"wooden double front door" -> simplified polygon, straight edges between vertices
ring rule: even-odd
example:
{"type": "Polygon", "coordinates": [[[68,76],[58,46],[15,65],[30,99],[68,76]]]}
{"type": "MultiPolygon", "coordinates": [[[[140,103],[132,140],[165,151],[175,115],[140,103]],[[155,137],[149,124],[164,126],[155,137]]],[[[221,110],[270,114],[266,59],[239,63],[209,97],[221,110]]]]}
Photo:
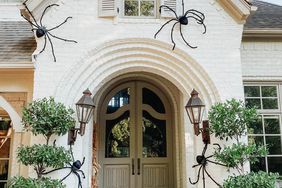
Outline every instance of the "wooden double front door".
{"type": "Polygon", "coordinates": [[[172,136],[169,104],[164,94],[157,88],[149,83],[138,81],[133,81],[119,85],[108,93],[105,97],[101,111],[101,118],[100,125],[101,129],[99,135],[100,139],[99,150],[99,162],[102,168],[99,174],[99,187],[104,188],[173,188],[173,161],[172,159],[171,134],[172,136]]]}

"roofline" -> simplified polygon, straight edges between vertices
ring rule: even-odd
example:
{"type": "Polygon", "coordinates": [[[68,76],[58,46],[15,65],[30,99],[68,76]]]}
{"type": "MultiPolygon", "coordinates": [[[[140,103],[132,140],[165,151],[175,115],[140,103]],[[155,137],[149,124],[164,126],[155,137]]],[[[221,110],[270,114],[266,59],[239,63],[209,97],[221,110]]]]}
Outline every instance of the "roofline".
{"type": "Polygon", "coordinates": [[[278,38],[282,37],[282,28],[276,28],[278,29],[270,28],[262,28],[264,29],[258,28],[254,28],[252,29],[244,29],[243,34],[243,38],[246,37],[263,38],[275,38],[280,37],[278,38]]]}
{"type": "Polygon", "coordinates": [[[256,7],[253,6],[248,3],[244,0],[215,0],[220,3],[227,12],[239,23],[245,23],[246,21],[246,20],[251,13],[251,12],[256,10],[256,7]]]}

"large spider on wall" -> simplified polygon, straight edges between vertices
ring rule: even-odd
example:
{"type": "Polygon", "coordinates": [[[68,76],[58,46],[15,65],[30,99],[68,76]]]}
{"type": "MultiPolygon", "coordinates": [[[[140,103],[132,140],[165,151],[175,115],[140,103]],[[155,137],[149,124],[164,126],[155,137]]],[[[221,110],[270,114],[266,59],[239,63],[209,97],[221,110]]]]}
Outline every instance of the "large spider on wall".
{"type": "MultiPolygon", "coordinates": [[[[206,167],[209,164],[207,163],[212,163],[217,165],[226,166],[226,165],[210,160],[214,155],[211,155],[206,157],[205,154],[209,143],[206,142],[201,155],[197,155],[196,160],[198,164],[193,165],[192,168],[194,168],[200,166],[198,170],[197,178],[196,181],[192,182],[191,178],[189,178],[189,182],[194,185],[198,183],[200,178],[200,173],[202,173],[203,187],[204,188],[205,188],[205,174],[217,185],[220,187],[222,187],[219,183],[214,180],[214,179],[207,170],[206,167]]],[[[217,146],[220,151],[221,149],[221,148],[219,144],[212,144],[217,146]]]]}
{"type": "Polygon", "coordinates": [[[181,37],[186,44],[187,45],[191,48],[197,48],[197,46],[193,46],[188,43],[184,37],[183,33],[182,32],[182,25],[188,25],[189,23],[189,18],[191,18],[195,19],[198,24],[203,25],[204,29],[203,34],[207,33],[206,32],[206,25],[204,24],[205,16],[202,12],[199,11],[194,9],[190,9],[185,12],[184,11],[184,4],[183,0],[182,1],[182,15],[180,16],[177,15],[176,11],[171,8],[170,7],[165,5],[161,5],[159,8],[159,12],[161,13],[162,9],[170,11],[175,15],[175,18],[173,18],[169,20],[161,26],[161,27],[156,33],[154,36],[154,38],[156,38],[160,31],[168,24],[173,21],[175,21],[171,29],[171,42],[173,43],[173,47],[172,50],[174,50],[176,45],[176,44],[174,41],[173,34],[175,26],[179,23],[179,29],[181,37]]]}
{"type": "Polygon", "coordinates": [[[29,24],[33,27],[32,31],[35,31],[36,36],[39,38],[43,37],[44,35],[44,45],[42,49],[39,53],[39,54],[43,52],[45,50],[47,41],[47,38],[51,46],[53,58],[54,58],[54,62],[56,62],[56,58],[54,50],[54,47],[51,38],[52,37],[56,39],[61,40],[67,42],[72,42],[77,43],[77,41],[73,40],[71,40],[59,37],[50,32],[60,27],[68,21],[68,19],[73,18],[71,17],[67,17],[63,22],[56,26],[49,29],[47,29],[47,27],[43,25],[42,20],[47,10],[48,9],[54,6],[60,6],[57,4],[52,4],[47,6],[44,10],[40,18],[39,23],[38,23],[33,15],[27,6],[26,3],[28,0],[26,0],[23,4],[26,9],[31,17],[33,21],[33,22],[31,21],[22,14],[21,15],[25,20],[29,22],[29,24]]]}
{"type": "Polygon", "coordinates": [[[67,166],[60,168],[55,169],[48,172],[43,173],[43,175],[45,175],[53,172],[56,171],[63,169],[70,169],[70,172],[64,177],[60,180],[61,182],[63,181],[73,173],[78,179],[78,188],[82,188],[82,184],[81,177],[79,173],[83,174],[82,175],[82,178],[85,179],[85,175],[83,171],[80,169],[83,165],[85,161],[85,157],[84,156],[82,162],[79,160],[75,160],[73,154],[72,147],[70,144],[70,152],[72,157],[73,163],[68,163],[68,166],[67,166]]]}

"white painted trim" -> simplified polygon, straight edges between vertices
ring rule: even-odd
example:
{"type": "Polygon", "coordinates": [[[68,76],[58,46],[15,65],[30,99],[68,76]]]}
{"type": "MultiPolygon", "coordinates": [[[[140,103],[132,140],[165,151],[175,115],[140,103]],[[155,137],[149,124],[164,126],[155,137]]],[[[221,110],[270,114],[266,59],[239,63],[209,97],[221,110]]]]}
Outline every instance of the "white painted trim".
{"type": "Polygon", "coordinates": [[[13,130],[14,128],[15,132],[22,132],[23,130],[23,126],[21,122],[21,117],[19,115],[11,105],[1,96],[0,97],[0,105],[9,115],[11,119],[13,126],[13,130]]]}

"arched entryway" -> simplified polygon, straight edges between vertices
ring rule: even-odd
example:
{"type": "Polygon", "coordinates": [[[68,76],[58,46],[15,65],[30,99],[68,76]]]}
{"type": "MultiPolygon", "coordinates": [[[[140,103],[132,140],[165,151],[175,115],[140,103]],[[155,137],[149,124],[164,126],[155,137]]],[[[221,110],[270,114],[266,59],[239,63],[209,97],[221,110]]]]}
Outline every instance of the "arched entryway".
{"type": "Polygon", "coordinates": [[[99,125],[98,138],[99,142],[98,149],[98,160],[101,167],[99,174],[99,187],[108,188],[112,187],[135,188],[156,188],[160,187],[167,188],[175,187],[175,161],[175,150],[173,150],[173,129],[174,123],[172,110],[172,106],[165,91],[150,82],[134,78],[114,84],[104,92],[99,112],[98,111],[99,121],[99,125]]]}

